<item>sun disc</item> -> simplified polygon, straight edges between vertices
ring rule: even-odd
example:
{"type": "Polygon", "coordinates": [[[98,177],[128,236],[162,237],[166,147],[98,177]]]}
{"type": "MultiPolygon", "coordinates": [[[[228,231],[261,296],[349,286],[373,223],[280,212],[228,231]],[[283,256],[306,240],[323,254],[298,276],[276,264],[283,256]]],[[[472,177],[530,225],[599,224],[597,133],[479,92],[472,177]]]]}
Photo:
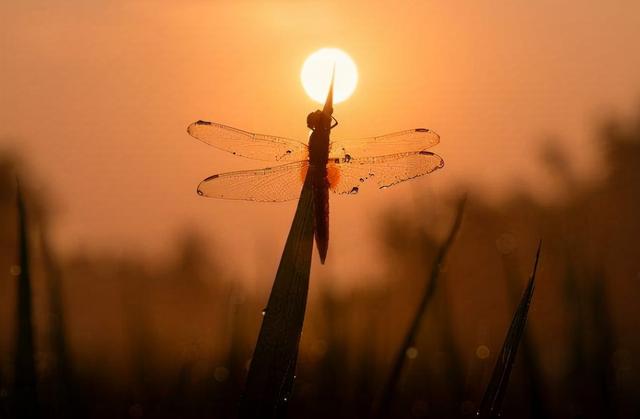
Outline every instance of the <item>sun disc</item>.
{"type": "Polygon", "coordinates": [[[327,95],[330,84],[332,72],[335,64],[334,103],[339,103],[345,100],[351,96],[355,90],[358,80],[358,74],[356,65],[349,55],[337,48],[323,48],[311,54],[304,63],[301,72],[301,82],[307,94],[314,100],[320,103],[324,103],[327,95]]]}

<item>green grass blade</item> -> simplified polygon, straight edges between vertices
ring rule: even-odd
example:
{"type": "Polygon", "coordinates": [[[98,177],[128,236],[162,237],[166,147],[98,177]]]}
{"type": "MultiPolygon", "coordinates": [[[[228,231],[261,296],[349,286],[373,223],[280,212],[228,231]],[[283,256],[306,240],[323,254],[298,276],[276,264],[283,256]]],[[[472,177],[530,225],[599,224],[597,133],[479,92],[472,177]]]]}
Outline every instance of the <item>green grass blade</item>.
{"type": "Polygon", "coordinates": [[[535,280],[539,259],[542,241],[539,241],[532,273],[515,313],[504,342],[491,378],[477,413],[478,418],[496,418],[500,416],[503,401],[506,391],[511,370],[516,357],[518,347],[523,336],[529,309],[533,295],[535,284],[535,280]]]}
{"type": "Polygon", "coordinates": [[[16,325],[15,350],[14,360],[15,370],[14,397],[15,405],[14,409],[17,418],[31,419],[39,417],[39,408],[37,392],[37,380],[35,362],[34,338],[32,304],[32,293],[30,271],[30,262],[28,228],[28,223],[25,205],[19,184],[17,190],[17,203],[20,274],[18,278],[16,325]]]}
{"type": "Polygon", "coordinates": [[[384,385],[379,405],[373,407],[373,417],[383,418],[387,417],[395,398],[396,388],[406,361],[406,354],[408,349],[413,346],[425,313],[435,294],[444,262],[449,251],[456,237],[461,225],[466,201],[466,197],[460,201],[457,210],[455,220],[446,239],[439,249],[433,264],[432,268],[425,291],[414,316],[411,324],[397,353],[390,373],[384,385]]]}
{"type": "Polygon", "coordinates": [[[307,297],[313,246],[313,200],[310,180],[308,176],[304,185],[271,292],[249,371],[240,409],[240,418],[272,418],[282,416],[292,389],[299,343],[304,319],[307,297]]]}

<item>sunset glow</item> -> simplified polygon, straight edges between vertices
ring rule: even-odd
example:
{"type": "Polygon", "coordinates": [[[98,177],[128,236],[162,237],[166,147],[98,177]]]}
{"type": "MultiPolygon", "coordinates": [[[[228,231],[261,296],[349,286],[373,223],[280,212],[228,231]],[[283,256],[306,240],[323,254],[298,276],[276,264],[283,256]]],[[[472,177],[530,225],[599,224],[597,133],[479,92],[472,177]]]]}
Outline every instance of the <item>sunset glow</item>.
{"type": "Polygon", "coordinates": [[[339,103],[349,98],[355,90],[358,80],[358,75],[357,68],[354,62],[348,54],[341,50],[336,48],[324,48],[315,52],[308,57],[304,63],[301,73],[301,82],[307,94],[315,101],[321,103],[325,101],[334,65],[335,63],[336,76],[334,89],[334,103],[339,103]]]}
{"type": "Polygon", "coordinates": [[[598,1],[283,1],[108,1],[3,1],[2,6],[0,85],[0,392],[0,418],[172,419],[221,418],[387,419],[415,417],[640,419],[640,256],[640,76],[640,0],[598,1]]]}

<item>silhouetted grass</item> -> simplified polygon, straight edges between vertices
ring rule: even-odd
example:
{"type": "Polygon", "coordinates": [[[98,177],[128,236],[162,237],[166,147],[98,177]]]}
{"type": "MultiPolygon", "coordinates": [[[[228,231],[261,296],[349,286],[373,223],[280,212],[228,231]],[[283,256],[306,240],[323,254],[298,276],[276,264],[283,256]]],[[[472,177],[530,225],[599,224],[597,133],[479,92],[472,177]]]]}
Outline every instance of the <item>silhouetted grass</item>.
{"type": "MultiPolygon", "coordinates": [[[[0,278],[0,418],[28,417],[34,405],[41,417],[55,418],[61,402],[54,386],[61,378],[55,362],[65,350],[73,367],[73,381],[80,390],[72,403],[84,403],[87,418],[153,417],[159,419],[233,417],[256,334],[255,319],[263,305],[259,292],[243,286],[244,281],[214,262],[205,243],[177,247],[178,264],[161,257],[146,261],[131,251],[116,257],[84,248],[61,257],[37,246],[38,238],[28,226],[41,225],[37,198],[42,195],[24,186],[17,218],[14,172],[5,170],[0,154],[0,233],[3,273],[0,278]],[[31,368],[32,396],[16,384],[31,368]],[[47,288],[52,271],[62,282],[64,293],[47,288]],[[131,319],[141,314],[147,317],[131,330],[131,319]],[[56,322],[65,323],[57,338],[56,322]],[[232,299],[227,294],[231,283],[235,288],[232,299]],[[31,357],[29,368],[19,361],[31,357]],[[68,348],[59,350],[61,340],[68,348]],[[32,335],[25,341],[25,329],[32,335]]],[[[476,413],[472,400],[482,399],[478,370],[493,366],[475,351],[479,343],[496,346],[488,330],[503,316],[501,290],[524,279],[517,269],[509,269],[511,282],[501,279],[501,248],[492,246],[508,226],[518,244],[542,235],[546,238],[544,269],[551,280],[538,295],[536,320],[541,322],[535,346],[529,347],[540,364],[539,379],[550,418],[639,418],[638,339],[634,321],[638,316],[637,294],[640,268],[636,244],[639,233],[640,125],[635,119],[632,126],[602,138],[611,175],[589,185],[557,175],[558,183],[570,185],[564,202],[545,206],[527,196],[515,196],[509,204],[492,205],[479,199],[465,208],[464,233],[457,238],[448,263],[423,322],[430,325],[420,336],[420,356],[403,367],[395,402],[387,417],[453,417],[476,413]],[[456,366],[464,377],[465,394],[458,396],[450,387],[456,366]],[[464,357],[446,358],[456,350],[464,357]]],[[[298,361],[299,371],[293,402],[288,408],[291,418],[349,418],[365,416],[373,401],[372,389],[380,389],[387,372],[384,360],[395,352],[408,322],[407,302],[423,295],[426,254],[432,260],[440,245],[415,227],[441,211],[436,198],[415,217],[396,209],[385,222],[396,236],[383,238],[385,254],[408,275],[400,287],[396,272],[370,277],[343,271],[326,271],[321,286],[349,282],[346,290],[315,302],[309,314],[298,361]]],[[[536,364],[527,359],[526,326],[519,345],[518,366],[513,369],[503,405],[509,418],[535,417],[534,396],[525,384],[536,364]]],[[[520,301],[522,286],[518,284],[510,302],[515,306],[520,301]]]]}
{"type": "Polygon", "coordinates": [[[430,275],[422,298],[402,343],[397,352],[389,375],[384,385],[379,404],[380,405],[374,406],[373,413],[374,417],[382,418],[387,416],[391,408],[395,396],[397,384],[402,372],[407,356],[407,352],[414,344],[426,310],[434,295],[437,288],[439,278],[447,255],[453,243],[461,225],[466,201],[466,197],[459,202],[454,222],[449,233],[435,257],[430,275]]]}
{"type": "Polygon", "coordinates": [[[542,242],[540,240],[537,250],[533,270],[525,290],[519,303],[508,331],[491,378],[477,413],[477,416],[481,418],[496,418],[500,416],[502,407],[502,403],[506,392],[511,370],[516,357],[518,347],[523,336],[529,309],[535,286],[535,280],[542,242]]]}
{"type": "Polygon", "coordinates": [[[17,211],[18,218],[19,262],[20,272],[18,278],[18,291],[17,300],[15,350],[14,356],[15,368],[14,398],[15,402],[14,410],[16,418],[23,419],[30,419],[39,417],[40,412],[37,391],[37,377],[36,373],[32,305],[32,288],[30,272],[30,260],[27,213],[21,189],[18,182],[16,191],[17,211]]]}
{"type": "MultiPolygon", "coordinates": [[[[526,385],[526,390],[529,395],[530,402],[531,416],[534,419],[544,419],[550,417],[542,384],[543,380],[541,373],[540,362],[538,358],[536,350],[529,333],[525,331],[522,338],[522,345],[521,354],[523,361],[523,373],[525,377],[526,385]]],[[[506,271],[508,291],[511,303],[517,304],[519,296],[519,283],[520,273],[515,263],[515,259],[513,254],[503,254],[502,259],[503,265],[506,271]]]]}
{"type": "Polygon", "coordinates": [[[449,406],[448,413],[452,415],[459,413],[460,406],[454,402],[462,403],[464,401],[465,393],[464,365],[455,341],[455,330],[451,315],[451,302],[448,297],[447,288],[452,282],[446,281],[440,286],[439,309],[440,336],[443,346],[448,382],[448,390],[451,394],[453,403],[449,406]]]}
{"type": "Polygon", "coordinates": [[[596,385],[599,389],[601,400],[601,415],[611,419],[615,419],[618,415],[615,398],[615,387],[614,372],[612,366],[612,362],[614,358],[615,346],[615,329],[610,317],[610,311],[607,299],[608,295],[607,290],[606,280],[601,270],[595,270],[590,298],[591,311],[595,330],[598,337],[595,346],[594,362],[592,364],[594,371],[596,385]]]}
{"type": "Polygon", "coordinates": [[[75,383],[71,359],[68,344],[68,339],[65,326],[65,314],[62,293],[62,272],[52,252],[45,228],[40,226],[40,246],[43,264],[47,275],[50,310],[50,319],[49,326],[51,338],[50,342],[55,362],[53,374],[53,395],[52,399],[55,404],[51,416],[64,418],[69,416],[78,417],[83,414],[83,400],[75,383]]]}
{"type": "MultiPolygon", "coordinates": [[[[300,339],[306,307],[315,227],[314,212],[314,194],[312,186],[312,178],[309,171],[305,179],[297,208],[281,259],[267,307],[263,312],[264,318],[252,359],[240,408],[240,417],[245,418],[268,418],[284,416],[294,383],[300,339]]],[[[326,116],[331,117],[333,110],[333,86],[335,75],[335,66],[323,110],[326,116]]],[[[319,253],[323,264],[325,254],[319,253]]]]}
{"type": "Polygon", "coordinates": [[[572,332],[570,336],[571,358],[566,384],[568,391],[566,396],[576,413],[590,417],[601,417],[614,418],[618,416],[618,410],[615,398],[616,385],[613,364],[615,349],[615,329],[610,317],[611,310],[608,306],[606,280],[600,268],[577,272],[570,261],[564,286],[567,310],[570,320],[570,327],[572,332]],[[587,412],[579,405],[580,400],[590,399],[591,407],[587,412]]]}
{"type": "Polygon", "coordinates": [[[299,344],[304,318],[307,299],[313,244],[313,196],[309,175],[305,181],[297,208],[281,259],[269,300],[264,313],[264,318],[253,355],[240,408],[240,418],[271,418],[280,416],[284,411],[292,390],[299,344]]]}

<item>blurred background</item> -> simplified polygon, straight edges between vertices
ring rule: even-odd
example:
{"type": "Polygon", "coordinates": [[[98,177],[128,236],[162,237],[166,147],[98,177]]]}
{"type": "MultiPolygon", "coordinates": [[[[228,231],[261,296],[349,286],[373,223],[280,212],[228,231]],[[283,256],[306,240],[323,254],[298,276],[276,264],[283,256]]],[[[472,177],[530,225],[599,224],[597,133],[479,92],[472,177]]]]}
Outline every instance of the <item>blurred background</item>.
{"type": "Polygon", "coordinates": [[[463,223],[401,379],[393,417],[446,417],[474,415],[531,267],[537,241],[544,241],[537,286],[526,332],[506,398],[505,415],[513,417],[637,417],[640,413],[639,339],[636,332],[640,278],[638,252],[640,192],[640,46],[640,5],[634,1],[518,4],[505,1],[452,3],[404,2],[391,9],[366,2],[109,2],[96,4],[30,1],[0,4],[0,232],[0,413],[12,416],[16,405],[14,388],[22,373],[18,279],[20,275],[15,180],[19,177],[27,209],[32,267],[33,346],[40,411],[46,417],[228,417],[234,414],[295,203],[262,204],[201,199],[194,193],[198,181],[214,173],[263,166],[207,147],[185,133],[187,124],[203,118],[249,130],[305,139],[305,115],[319,106],[305,96],[298,75],[305,57],[320,47],[337,46],[348,52],[359,66],[360,82],[354,96],[334,109],[340,125],[332,135],[357,138],[425,125],[442,135],[435,151],[447,161],[443,170],[381,192],[371,186],[355,197],[331,197],[331,242],[326,266],[314,262],[291,417],[364,417],[380,389],[423,291],[436,252],[453,221],[457,199],[469,195],[463,223]]]}

